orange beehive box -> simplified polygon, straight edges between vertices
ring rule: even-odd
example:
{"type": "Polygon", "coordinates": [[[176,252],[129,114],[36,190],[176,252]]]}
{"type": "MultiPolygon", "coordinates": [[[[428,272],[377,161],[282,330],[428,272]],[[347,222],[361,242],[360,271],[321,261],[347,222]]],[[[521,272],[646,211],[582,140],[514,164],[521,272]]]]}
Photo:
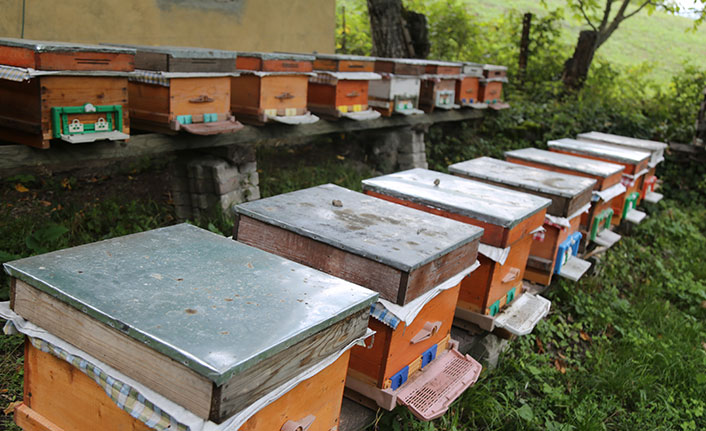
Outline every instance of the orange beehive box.
{"type": "Polygon", "coordinates": [[[188,224],[181,224],[5,263],[5,269],[12,277],[12,310],[2,310],[18,331],[27,335],[24,404],[17,409],[16,421],[28,431],[40,430],[147,429],[215,429],[217,423],[230,429],[266,431],[284,429],[316,417],[311,429],[326,431],[336,427],[351,347],[367,338],[370,309],[379,297],[375,292],[188,224]]]}
{"type": "Polygon", "coordinates": [[[487,330],[492,330],[498,325],[517,335],[525,335],[549,310],[549,301],[533,297],[524,299],[518,310],[505,310],[507,306],[518,304],[516,300],[523,296],[522,281],[532,241],[531,232],[541,227],[544,222],[546,208],[552,203],[548,199],[450,175],[422,169],[415,169],[362,181],[365,194],[413,208],[484,228],[479,249],[479,267],[463,280],[456,310],[456,318],[474,323],[487,330]],[[506,318],[516,312],[526,319],[521,322],[508,322],[506,318]]]}
{"type": "Polygon", "coordinates": [[[359,56],[326,54],[317,54],[314,64],[316,76],[310,78],[308,90],[308,106],[311,111],[321,116],[336,119],[343,117],[359,121],[380,118],[380,113],[369,108],[368,103],[369,85],[370,81],[382,79],[379,74],[373,72],[375,58],[359,56]]]}
{"type": "Polygon", "coordinates": [[[286,124],[306,124],[316,122],[318,118],[310,113],[307,108],[308,82],[312,74],[315,57],[311,55],[280,53],[239,52],[236,64],[240,76],[233,77],[231,83],[231,110],[244,121],[259,124],[274,121],[286,124]]]}
{"type": "Polygon", "coordinates": [[[124,140],[129,138],[127,73],[133,70],[134,50],[113,47],[0,38],[0,133],[0,139],[45,149],[49,148],[51,139],[59,139],[73,144],[103,140],[124,140]]]}
{"type": "Polygon", "coordinates": [[[581,215],[590,209],[591,196],[596,180],[521,165],[486,157],[482,157],[449,166],[449,171],[453,174],[552,199],[545,218],[544,232],[538,232],[534,236],[525,273],[525,279],[549,286],[554,273],[576,281],[590,268],[590,263],[577,257],[578,249],[582,235],[578,232],[581,215]]]}
{"type": "Polygon", "coordinates": [[[130,116],[133,127],[144,130],[171,133],[182,131],[199,135],[210,135],[236,132],[244,127],[230,114],[230,82],[236,67],[236,53],[225,51],[200,48],[182,47],[126,46],[136,50],[135,62],[138,69],[131,75],[129,84],[130,116]]]}
{"type": "Polygon", "coordinates": [[[612,199],[624,199],[625,189],[621,182],[622,173],[625,168],[621,165],[533,148],[526,148],[506,152],[505,156],[508,161],[519,164],[562,173],[595,179],[596,183],[594,189],[591,208],[588,213],[582,214],[580,223],[584,241],[582,242],[593,241],[600,245],[610,247],[620,239],[620,235],[610,231],[611,219],[615,216],[611,206],[612,199]]]}
{"type": "Polygon", "coordinates": [[[486,103],[489,107],[497,110],[509,108],[509,104],[503,102],[502,95],[503,83],[507,83],[507,67],[503,66],[486,64],[483,67],[484,78],[480,80],[479,99],[481,102],[486,103]]]}
{"type": "Polygon", "coordinates": [[[462,72],[459,78],[456,82],[456,104],[465,107],[471,107],[477,109],[486,109],[488,105],[480,101],[480,80],[484,78],[483,71],[483,65],[476,63],[468,63],[463,63],[462,72]]]}
{"type": "Polygon", "coordinates": [[[618,198],[611,201],[611,207],[618,216],[613,218],[613,224],[617,224],[624,219],[632,223],[640,223],[647,214],[634,208],[640,203],[640,191],[644,177],[648,171],[648,165],[651,153],[644,151],[618,147],[586,141],[578,141],[573,139],[565,138],[559,140],[549,141],[547,144],[550,150],[571,155],[618,164],[624,166],[622,182],[626,189],[626,192],[623,199],[618,198]]]}
{"type": "Polygon", "coordinates": [[[460,76],[462,64],[460,63],[427,60],[425,66],[425,75],[422,76],[419,105],[420,109],[428,113],[432,112],[437,108],[447,110],[460,108],[460,106],[455,104],[456,94],[456,82],[460,76]]]}
{"type": "Polygon", "coordinates": [[[649,151],[651,155],[648,165],[648,170],[643,179],[640,194],[640,198],[651,203],[658,203],[663,197],[663,195],[655,191],[658,179],[655,174],[657,165],[664,161],[664,150],[669,146],[662,142],[653,141],[597,132],[590,132],[577,135],[577,139],[581,141],[589,141],[617,146],[631,149],[649,151]]]}
{"type": "MultiPolygon", "coordinates": [[[[449,350],[449,336],[461,280],[473,268],[482,229],[396,205],[333,185],[325,185],[234,206],[238,215],[234,230],[234,239],[296,261],[379,292],[382,300],[372,309],[369,327],[377,332],[371,346],[353,348],[349,376],[349,387],[388,409],[394,407],[408,380],[413,380],[443,356],[457,354],[449,350]]],[[[464,367],[469,366],[472,379],[462,379],[466,387],[476,380],[479,369],[472,359],[460,359],[464,367]]]]}

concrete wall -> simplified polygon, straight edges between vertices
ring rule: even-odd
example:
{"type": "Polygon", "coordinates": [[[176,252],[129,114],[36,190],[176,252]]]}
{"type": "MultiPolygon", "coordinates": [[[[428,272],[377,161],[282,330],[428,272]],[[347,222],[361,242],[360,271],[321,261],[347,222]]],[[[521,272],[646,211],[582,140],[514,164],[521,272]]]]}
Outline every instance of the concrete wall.
{"type": "MultiPolygon", "coordinates": [[[[104,42],[152,45],[181,45],[247,51],[287,51],[332,53],[335,49],[335,0],[25,0],[24,37],[30,39],[96,43],[104,42]]],[[[20,38],[23,18],[23,0],[0,0],[0,36],[20,38]]]]}

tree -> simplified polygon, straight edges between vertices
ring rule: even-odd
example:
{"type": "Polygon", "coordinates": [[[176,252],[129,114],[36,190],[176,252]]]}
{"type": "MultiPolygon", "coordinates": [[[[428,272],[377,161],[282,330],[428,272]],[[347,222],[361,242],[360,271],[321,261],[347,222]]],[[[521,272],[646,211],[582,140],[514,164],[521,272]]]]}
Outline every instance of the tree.
{"type": "MultiPolygon", "coordinates": [[[[681,10],[676,0],[657,1],[653,0],[567,0],[569,6],[581,20],[587,23],[591,30],[581,30],[573,55],[565,63],[562,76],[562,80],[567,88],[576,90],[582,87],[587,76],[595,53],[619,27],[622,22],[636,15],[644,10],[651,13],[658,8],[674,13],[681,10]]],[[[695,22],[700,23],[704,18],[704,9],[699,12],[700,19],[695,22]]],[[[697,0],[703,4],[706,0],[697,0]]]]}
{"type": "Polygon", "coordinates": [[[426,17],[422,14],[407,10],[402,6],[402,0],[367,0],[368,10],[370,20],[372,40],[372,55],[381,57],[404,58],[424,58],[428,55],[430,47],[428,36],[426,17]]]}

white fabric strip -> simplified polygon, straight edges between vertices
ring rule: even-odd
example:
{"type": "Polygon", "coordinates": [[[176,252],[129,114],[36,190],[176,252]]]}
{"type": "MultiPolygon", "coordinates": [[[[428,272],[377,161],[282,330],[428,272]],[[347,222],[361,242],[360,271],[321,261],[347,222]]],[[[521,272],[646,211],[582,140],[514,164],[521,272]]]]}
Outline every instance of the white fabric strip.
{"type": "Polygon", "coordinates": [[[477,260],[474,264],[453,277],[438,285],[423,295],[415,299],[409,303],[403,306],[398,305],[383,299],[379,299],[378,303],[382,304],[387,310],[408,326],[413,321],[421,311],[423,307],[442,292],[456,286],[461,280],[480,266],[480,264],[477,260]]]}
{"type": "Polygon", "coordinates": [[[504,249],[496,247],[481,243],[479,246],[478,252],[490,259],[504,266],[504,264],[510,252],[511,247],[504,248],[504,249]]]}
{"type": "Polygon", "coordinates": [[[594,191],[593,196],[606,202],[608,202],[621,194],[626,192],[626,187],[621,183],[620,183],[601,191],[594,191]]]}
{"type": "Polygon", "coordinates": [[[179,422],[187,426],[193,431],[236,431],[249,419],[256,413],[268,405],[280,398],[303,381],[315,375],[333,363],[348,350],[357,344],[364,345],[364,340],[375,333],[369,329],[365,335],[356,339],[338,352],[331,355],[312,367],[306,370],[263,397],[244,410],[231,417],[220,425],[199,417],[191,412],[92,356],[57,337],[43,329],[27,321],[12,310],[9,302],[0,302],[0,318],[10,321],[19,332],[28,336],[40,339],[58,347],[72,355],[80,357],[101,369],[111,377],[132,387],[148,400],[179,422]]]}
{"type": "Polygon", "coordinates": [[[579,210],[565,218],[563,217],[554,216],[549,214],[545,214],[545,219],[554,224],[564,227],[569,228],[570,226],[570,220],[575,218],[586,212],[590,209],[591,204],[589,203],[579,209],[579,210]]]}

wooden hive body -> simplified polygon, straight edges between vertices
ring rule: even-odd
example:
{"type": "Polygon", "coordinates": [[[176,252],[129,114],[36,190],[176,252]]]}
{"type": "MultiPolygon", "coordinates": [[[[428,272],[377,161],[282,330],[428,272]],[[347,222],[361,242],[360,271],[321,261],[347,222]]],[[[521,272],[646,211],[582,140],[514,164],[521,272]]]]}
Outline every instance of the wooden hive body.
{"type": "Polygon", "coordinates": [[[450,109],[454,107],[455,98],[456,82],[456,78],[445,78],[439,74],[437,78],[423,79],[421,83],[419,105],[420,109],[428,113],[432,112],[437,108],[450,109]]]}
{"type": "MultiPolygon", "coordinates": [[[[639,195],[648,170],[651,154],[647,151],[609,145],[588,141],[581,141],[570,139],[560,139],[546,143],[551,151],[573,155],[581,157],[623,165],[625,169],[623,173],[623,184],[628,188],[624,198],[621,202],[613,202],[613,208],[622,214],[629,197],[636,191],[639,195]]],[[[621,217],[614,218],[614,224],[620,223],[621,217]]],[[[642,196],[638,198],[638,205],[642,196]]]]}
{"type": "Polygon", "coordinates": [[[136,50],[136,66],[139,70],[131,77],[129,85],[130,111],[133,127],[157,132],[168,133],[184,130],[190,133],[205,135],[234,132],[241,129],[242,125],[234,120],[230,113],[231,77],[236,67],[236,56],[234,52],[196,48],[174,47],[128,46],[136,50]]]}
{"type": "Polygon", "coordinates": [[[464,106],[470,105],[481,101],[479,91],[480,85],[478,76],[464,75],[456,81],[455,96],[455,103],[464,106]]]}
{"type": "MultiPolygon", "coordinates": [[[[561,173],[596,179],[594,190],[603,191],[620,184],[622,177],[623,167],[614,163],[599,161],[532,148],[505,152],[506,159],[513,163],[561,173]]],[[[593,202],[588,213],[582,214],[580,224],[582,231],[587,239],[593,226],[603,215],[605,210],[612,207],[612,202],[615,198],[622,202],[626,193],[622,193],[607,202],[601,199],[593,202]]]]}
{"type": "Polygon", "coordinates": [[[308,86],[309,77],[313,69],[314,56],[287,54],[248,53],[238,53],[237,69],[241,72],[241,76],[233,77],[231,83],[231,110],[242,117],[246,121],[258,124],[266,123],[270,117],[297,116],[308,114],[307,106],[308,86]]]}
{"type": "Polygon", "coordinates": [[[479,100],[487,104],[493,104],[502,102],[502,93],[503,81],[499,80],[481,80],[479,86],[479,100]]]}
{"type": "MultiPolygon", "coordinates": [[[[92,379],[70,363],[37,349],[27,340],[25,346],[25,394],[23,403],[15,408],[15,422],[26,431],[54,431],[63,430],[86,431],[101,429],[144,431],[153,429],[120,408],[106,395],[105,390],[92,379]]],[[[297,422],[311,414],[316,417],[309,431],[330,431],[338,426],[340,403],[331,402],[342,398],[350,354],[349,350],[321,372],[300,383],[290,391],[252,416],[239,430],[244,431],[263,431],[278,430],[289,421],[297,422]]]]}
{"type": "Polygon", "coordinates": [[[12,262],[5,269],[15,277],[12,292],[12,306],[16,313],[202,418],[219,423],[242,410],[312,366],[338,352],[365,333],[371,303],[377,299],[373,292],[188,225],[179,225],[12,262]],[[112,293],[97,296],[85,288],[97,277],[103,280],[103,288],[112,293]],[[288,320],[288,325],[270,323],[270,312],[288,320]],[[317,317],[309,313],[309,307],[324,307],[327,311],[317,317]],[[93,256],[93,263],[80,258],[85,252],[93,256]],[[317,296],[317,291],[326,288],[326,299],[317,296]],[[42,268],[52,268],[52,275],[46,278],[42,268]],[[134,277],[133,284],[124,280],[121,274],[134,277]],[[277,277],[277,272],[283,270],[287,278],[277,277]],[[33,273],[40,280],[28,283],[33,273]],[[162,310],[156,314],[149,304],[162,310]],[[113,288],[117,280],[123,289],[113,288]],[[107,266],[117,271],[104,272],[107,266]]]}
{"type": "Polygon", "coordinates": [[[398,75],[405,75],[418,76],[425,73],[426,65],[426,60],[406,59],[382,58],[376,58],[375,63],[374,71],[380,73],[386,73],[398,75]]]}
{"type": "Polygon", "coordinates": [[[510,292],[510,300],[520,296],[522,280],[532,240],[530,232],[542,225],[549,201],[529,195],[515,192],[481,183],[423,169],[415,169],[363,181],[363,186],[365,193],[385,200],[483,228],[482,243],[499,248],[511,247],[504,264],[489,258],[482,253],[477,256],[481,266],[462,280],[457,308],[481,314],[494,314],[505,306],[510,292]],[[491,312],[491,307],[497,303],[499,310],[491,312]],[[433,184],[439,179],[438,185],[433,184]]]}
{"type": "Polygon", "coordinates": [[[557,258],[559,247],[569,236],[578,231],[583,208],[590,204],[593,189],[596,181],[592,179],[552,172],[485,157],[472,160],[451,165],[449,169],[453,174],[552,199],[552,203],[547,210],[548,215],[568,219],[569,226],[561,226],[548,221],[544,222],[545,234],[536,236],[532,244],[524,278],[547,286],[551,281],[557,258]]]}
{"type": "Polygon", "coordinates": [[[415,112],[419,104],[419,97],[421,82],[420,78],[416,76],[386,75],[381,80],[371,81],[369,84],[369,105],[373,107],[385,116],[390,116],[396,112],[402,114],[415,112]]]}
{"type": "MultiPolygon", "coordinates": [[[[237,240],[286,257],[379,292],[381,297],[398,305],[406,305],[435,287],[450,280],[475,263],[481,230],[452,221],[404,208],[332,185],[326,185],[235,206],[239,216],[233,233],[237,240]]],[[[390,378],[448,336],[459,292],[458,284],[440,293],[425,305],[419,315],[411,322],[402,322],[396,327],[382,323],[371,316],[368,327],[378,331],[371,349],[354,347],[351,362],[352,376],[381,389],[390,378]],[[428,338],[412,344],[412,340],[428,322],[440,322],[440,327],[428,338]]]]}
{"type": "Polygon", "coordinates": [[[368,110],[369,84],[371,80],[379,80],[380,76],[374,73],[374,59],[369,57],[328,54],[320,54],[314,62],[314,68],[318,75],[310,79],[308,89],[308,107],[312,112],[334,119],[349,113],[363,112],[368,110]]]}
{"type": "Polygon", "coordinates": [[[0,80],[0,139],[44,149],[49,148],[51,139],[63,139],[73,143],[86,142],[103,139],[126,139],[129,134],[127,72],[133,71],[134,51],[120,48],[0,38],[0,65],[18,69],[0,71],[5,77],[0,80]]]}

